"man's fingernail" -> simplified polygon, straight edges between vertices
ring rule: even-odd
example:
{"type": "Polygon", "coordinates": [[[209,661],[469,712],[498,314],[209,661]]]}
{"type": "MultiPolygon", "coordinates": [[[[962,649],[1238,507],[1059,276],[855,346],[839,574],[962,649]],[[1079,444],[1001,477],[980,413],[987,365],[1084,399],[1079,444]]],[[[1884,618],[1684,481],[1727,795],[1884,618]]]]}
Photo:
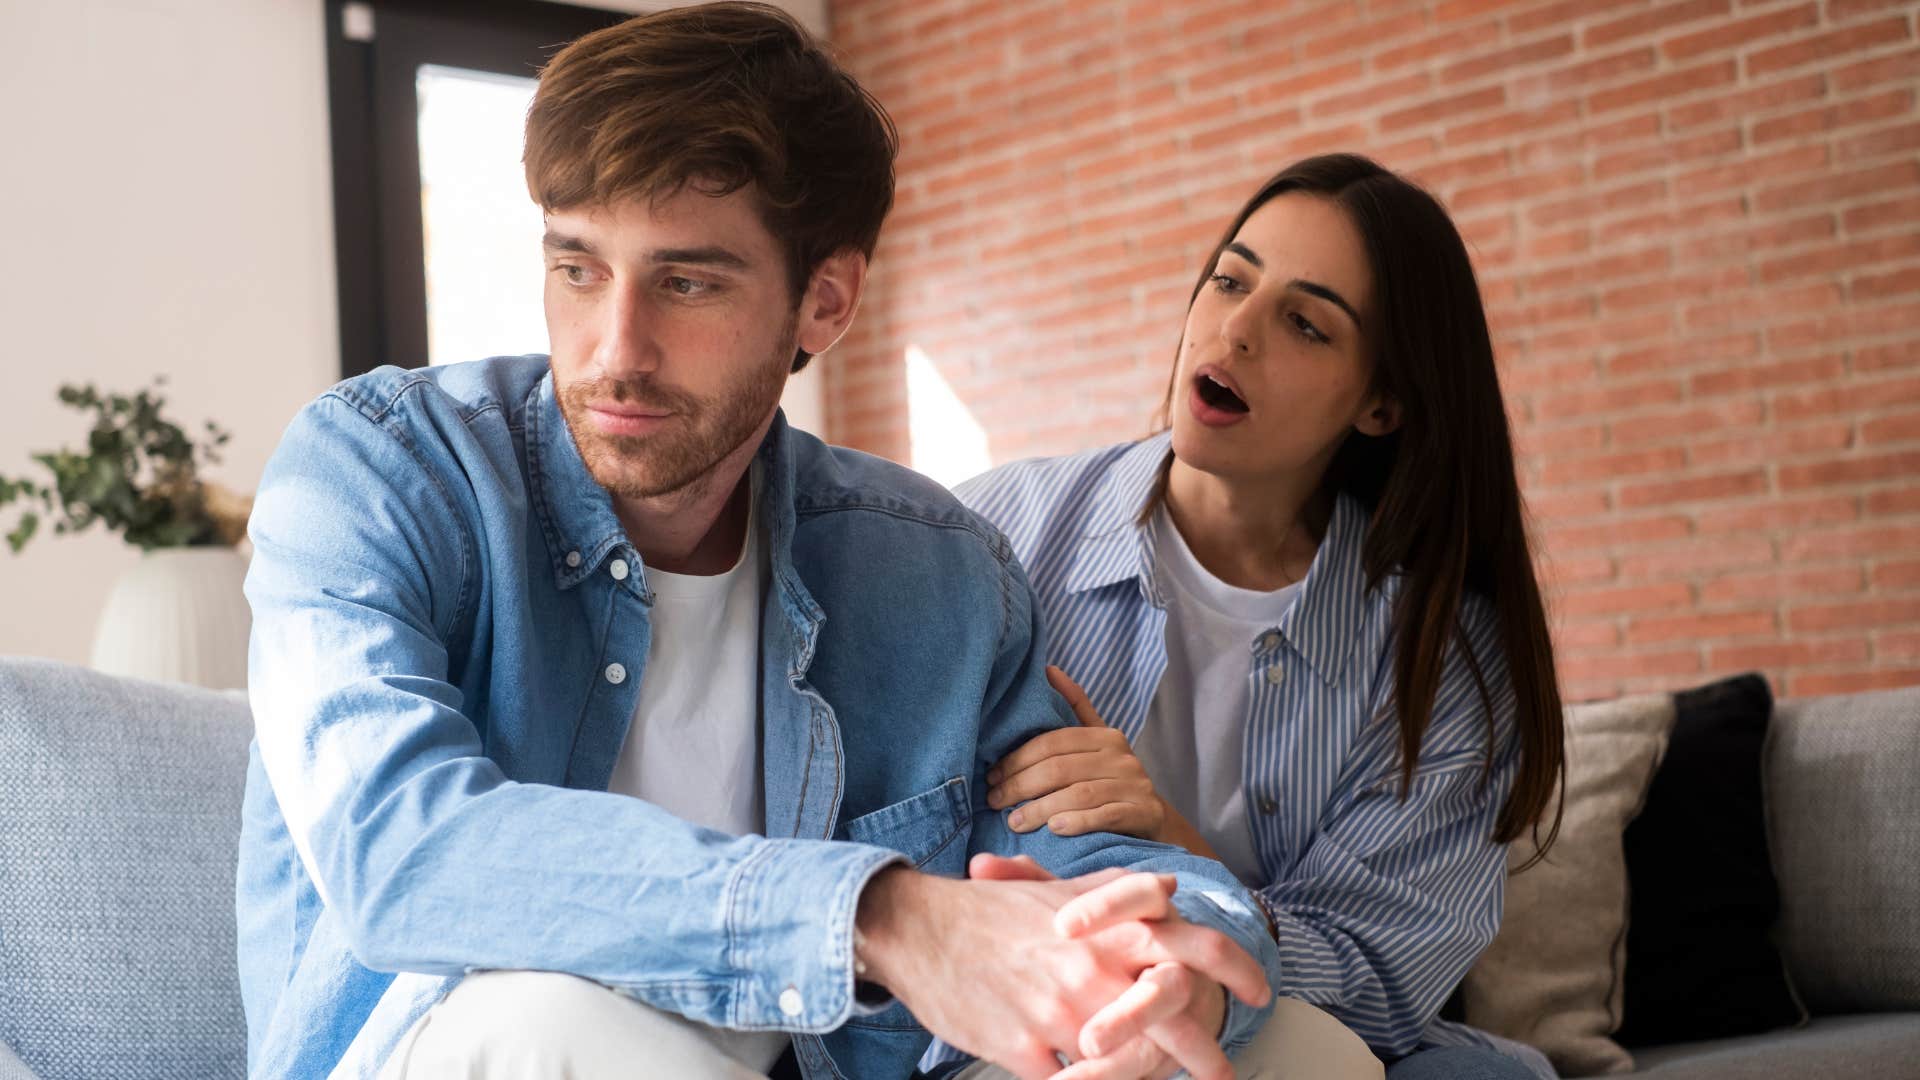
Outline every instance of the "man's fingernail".
{"type": "Polygon", "coordinates": [[[1024,813],[1020,811],[1015,811],[1009,816],[1008,821],[1011,828],[1017,830],[1023,827],[1024,823],[1024,813]]]}

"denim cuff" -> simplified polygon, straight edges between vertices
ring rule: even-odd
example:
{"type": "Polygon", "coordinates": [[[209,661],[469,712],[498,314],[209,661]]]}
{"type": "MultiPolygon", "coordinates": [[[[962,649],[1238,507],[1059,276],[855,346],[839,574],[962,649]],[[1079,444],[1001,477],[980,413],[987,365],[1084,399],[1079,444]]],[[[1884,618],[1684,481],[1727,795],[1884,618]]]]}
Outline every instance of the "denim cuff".
{"type": "Polygon", "coordinates": [[[765,844],[735,871],[725,897],[730,967],[739,974],[726,1026],[734,1029],[824,1033],[840,1027],[851,1015],[869,1008],[856,1003],[852,935],[860,892],[881,869],[907,861],[896,851],[852,842],[791,840],[765,844]]]}
{"type": "MultiPolygon", "coordinates": [[[[1179,887],[1172,898],[1173,905],[1188,922],[1223,932],[1250,955],[1264,970],[1270,990],[1279,984],[1279,955],[1261,912],[1254,908],[1251,896],[1242,889],[1229,893],[1214,882],[1186,874],[1179,874],[1179,887]]],[[[1273,1011],[1271,993],[1267,1004],[1257,1008],[1246,1004],[1230,991],[1225,991],[1226,1011],[1218,1042],[1226,1052],[1231,1053],[1249,1045],[1273,1011]]]]}

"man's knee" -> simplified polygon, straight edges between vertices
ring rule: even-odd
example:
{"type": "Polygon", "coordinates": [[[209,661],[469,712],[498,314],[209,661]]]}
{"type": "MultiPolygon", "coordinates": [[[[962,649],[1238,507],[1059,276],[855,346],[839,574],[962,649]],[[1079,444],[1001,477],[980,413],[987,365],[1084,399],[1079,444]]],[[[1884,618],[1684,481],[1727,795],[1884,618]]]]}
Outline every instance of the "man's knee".
{"type": "Polygon", "coordinates": [[[421,1020],[397,1053],[405,1068],[392,1075],[441,1075],[508,1076],[510,1069],[541,1069],[557,1064],[553,1057],[579,1045],[582,1025],[592,1025],[594,1017],[603,1015],[612,992],[600,985],[571,975],[543,972],[501,971],[466,976],[421,1020]]]}

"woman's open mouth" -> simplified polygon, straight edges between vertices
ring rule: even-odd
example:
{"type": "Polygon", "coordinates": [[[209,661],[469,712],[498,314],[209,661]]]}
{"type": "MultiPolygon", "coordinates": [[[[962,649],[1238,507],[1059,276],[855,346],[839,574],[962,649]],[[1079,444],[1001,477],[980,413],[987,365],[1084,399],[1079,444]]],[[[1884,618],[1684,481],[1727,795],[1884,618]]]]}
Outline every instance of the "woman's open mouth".
{"type": "Polygon", "coordinates": [[[1227,376],[1203,368],[1194,377],[1188,405],[1194,418],[1203,424],[1212,427],[1228,426],[1247,418],[1251,409],[1227,376]]]}
{"type": "Polygon", "coordinates": [[[1242,398],[1229,386],[1209,373],[1196,376],[1196,387],[1203,401],[1211,407],[1229,412],[1245,413],[1250,410],[1242,398]]]}

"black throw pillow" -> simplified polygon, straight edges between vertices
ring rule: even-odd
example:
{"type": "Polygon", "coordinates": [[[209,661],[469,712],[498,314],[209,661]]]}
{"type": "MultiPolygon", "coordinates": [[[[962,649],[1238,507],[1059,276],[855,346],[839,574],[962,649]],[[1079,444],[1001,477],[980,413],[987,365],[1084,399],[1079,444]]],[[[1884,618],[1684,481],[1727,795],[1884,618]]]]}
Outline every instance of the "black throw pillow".
{"type": "Polygon", "coordinates": [[[1615,1039],[1629,1047],[1746,1035],[1800,1022],[1805,1015],[1789,985],[1782,958],[1768,935],[1779,913],[1779,889],[1770,864],[1762,795],[1762,754],[1773,698],[1764,677],[1747,674],[1675,695],[1676,720],[1665,757],[1652,782],[1642,812],[1625,831],[1624,844],[1631,898],[1624,983],[1624,1019],[1615,1039]]]}

